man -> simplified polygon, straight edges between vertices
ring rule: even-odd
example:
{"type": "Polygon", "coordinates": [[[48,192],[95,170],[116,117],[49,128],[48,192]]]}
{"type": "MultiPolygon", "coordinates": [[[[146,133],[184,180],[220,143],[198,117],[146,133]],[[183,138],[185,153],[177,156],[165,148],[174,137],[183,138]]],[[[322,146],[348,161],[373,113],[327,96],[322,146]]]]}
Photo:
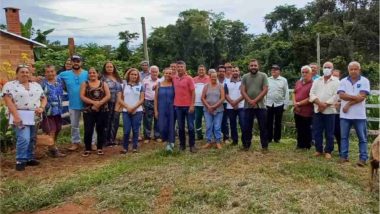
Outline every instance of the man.
{"type": "Polygon", "coordinates": [[[310,63],[309,66],[311,67],[312,71],[312,79],[313,81],[319,78],[320,78],[320,77],[319,73],[320,69],[318,65],[319,64],[312,62],[314,63],[310,63]]]}
{"type": "Polygon", "coordinates": [[[336,113],[335,104],[337,100],[337,97],[336,93],[339,86],[339,81],[336,77],[332,76],[333,63],[329,62],[325,62],[323,65],[323,77],[313,81],[312,87],[310,91],[310,95],[309,100],[314,105],[313,128],[313,134],[315,142],[316,151],[314,155],[317,157],[323,155],[323,152],[325,152],[325,159],[331,159],[331,154],[334,148],[334,137],[335,115],[336,113]],[[326,139],[326,145],[323,149],[323,134],[326,139]]]}
{"type": "Polygon", "coordinates": [[[275,143],[279,143],[281,138],[282,123],[282,119],[283,111],[287,109],[288,105],[289,97],[289,92],[287,79],[281,76],[281,71],[279,65],[273,65],[271,68],[271,77],[268,78],[268,83],[269,87],[266,101],[267,115],[267,136],[269,144],[273,139],[275,143]]]}
{"type": "MultiPolygon", "coordinates": [[[[224,110],[221,127],[223,135],[223,140],[225,144],[229,144],[229,130],[228,117],[226,113],[227,100],[225,100],[223,104],[224,108],[224,110]]],[[[219,65],[217,69],[218,82],[224,86],[227,83],[229,83],[229,79],[227,79],[225,75],[226,71],[226,69],[224,65],[219,65]]]]}
{"type": "MultiPolygon", "coordinates": [[[[336,112],[335,117],[335,121],[334,134],[336,142],[338,146],[338,151],[340,154],[341,150],[340,144],[341,140],[340,125],[340,105],[341,101],[338,96],[337,102],[335,104],[336,112]]],[[[341,76],[341,71],[337,69],[334,69],[332,75],[340,80],[341,76]]]]}
{"type": "Polygon", "coordinates": [[[151,139],[151,135],[152,123],[154,122],[153,130],[154,132],[154,138],[157,142],[161,142],[159,130],[157,120],[154,116],[154,106],[155,88],[158,82],[158,80],[159,68],[154,65],[150,67],[149,71],[150,75],[146,77],[145,78],[142,82],[145,92],[144,90],[145,95],[144,106],[143,125],[144,143],[149,143],[151,139]]]}
{"type": "Polygon", "coordinates": [[[253,124],[255,116],[257,118],[260,132],[260,139],[263,153],[266,153],[268,149],[268,143],[267,139],[266,126],[267,114],[266,107],[264,102],[264,98],[268,91],[268,79],[266,74],[259,71],[259,62],[255,59],[251,59],[248,67],[249,73],[245,74],[242,79],[241,92],[245,100],[245,105],[244,116],[245,120],[244,125],[245,131],[243,131],[243,146],[245,151],[248,151],[251,145],[253,124]]]}
{"type": "Polygon", "coordinates": [[[225,72],[226,70],[225,75],[225,76],[227,79],[231,79],[233,70],[233,67],[231,63],[230,62],[227,62],[224,64],[225,68],[225,72]]]}
{"type": "Polygon", "coordinates": [[[210,82],[210,79],[208,75],[206,75],[206,69],[204,65],[200,65],[198,68],[198,76],[197,76],[193,78],[195,86],[195,127],[198,141],[203,139],[202,126],[202,119],[204,114],[203,109],[203,104],[201,100],[202,93],[204,86],[210,82]]]}
{"type": "Polygon", "coordinates": [[[140,71],[140,79],[141,81],[147,77],[148,75],[149,77],[149,62],[145,60],[140,63],[140,64],[142,71],[140,71]]]}
{"type": "Polygon", "coordinates": [[[189,140],[190,152],[194,153],[196,152],[195,143],[194,117],[195,88],[193,80],[190,76],[186,74],[186,65],[184,61],[177,61],[177,68],[178,76],[173,79],[175,93],[174,102],[176,117],[178,124],[179,130],[180,150],[183,151],[186,149],[185,120],[187,123],[188,132],[189,136],[189,140]]]}
{"type": "Polygon", "coordinates": [[[348,68],[349,76],[341,80],[340,85],[338,91],[339,96],[341,100],[340,119],[341,133],[341,142],[340,163],[348,162],[349,152],[349,144],[350,130],[353,124],[355,128],[356,133],[359,140],[359,160],[356,164],[361,167],[365,165],[368,158],[367,149],[367,132],[366,121],[367,121],[365,104],[366,98],[370,92],[370,85],[369,80],[361,75],[361,67],[359,63],[355,61],[349,63],[348,68]]]}
{"type": "Polygon", "coordinates": [[[63,80],[66,86],[67,91],[69,99],[69,108],[71,128],[71,136],[72,146],[68,148],[70,151],[74,151],[78,149],[80,141],[81,141],[80,137],[79,122],[81,115],[81,111],[83,107],[83,103],[80,97],[80,87],[82,83],[88,80],[88,72],[82,68],[82,58],[77,55],[73,55],[71,59],[72,63],[72,70],[65,71],[59,74],[58,77],[63,80]]]}
{"type": "Polygon", "coordinates": [[[172,76],[177,76],[177,64],[178,63],[174,62],[170,64],[170,67],[172,71],[172,76]]]}
{"type": "MultiPolygon", "coordinates": [[[[240,128],[243,132],[244,128],[243,124],[244,116],[244,99],[242,95],[240,90],[241,86],[240,72],[239,67],[235,67],[232,72],[232,75],[230,81],[224,85],[225,93],[226,101],[227,99],[226,113],[229,119],[230,123],[232,143],[232,145],[238,145],[237,117],[238,116],[240,128]]],[[[243,142],[243,137],[242,140],[243,142]]]]}

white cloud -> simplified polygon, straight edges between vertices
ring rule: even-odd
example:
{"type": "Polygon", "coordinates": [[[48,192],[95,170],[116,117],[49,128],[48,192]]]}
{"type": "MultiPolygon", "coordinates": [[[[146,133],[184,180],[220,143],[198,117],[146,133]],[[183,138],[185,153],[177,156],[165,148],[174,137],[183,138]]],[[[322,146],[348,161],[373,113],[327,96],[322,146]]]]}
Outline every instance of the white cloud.
{"type": "MultiPolygon", "coordinates": [[[[126,1],[122,0],[67,0],[63,1],[57,0],[42,0],[36,1],[14,0],[3,0],[1,4],[2,8],[10,6],[21,8],[21,18],[24,22],[30,16],[34,21],[33,25],[37,28],[44,29],[53,28],[57,29],[49,36],[49,40],[60,40],[63,44],[67,42],[67,37],[77,37],[81,39],[76,43],[82,43],[95,42],[101,44],[111,44],[115,46],[120,42],[117,39],[119,31],[127,30],[141,34],[141,24],[140,17],[144,16],[146,19],[147,32],[150,33],[154,27],[165,26],[169,24],[174,24],[177,19],[179,13],[187,9],[196,9],[209,10],[217,13],[224,12],[226,17],[233,20],[241,20],[249,27],[248,32],[256,34],[265,32],[263,17],[277,6],[284,4],[294,4],[298,7],[302,7],[311,0],[267,0],[264,2],[260,2],[249,0],[220,0],[216,1],[202,0],[195,0],[179,2],[175,0],[164,0],[160,1],[154,0],[126,1]]],[[[0,16],[5,18],[4,11],[1,11],[0,16]]],[[[141,43],[142,35],[135,44],[141,43]]],[[[3,24],[5,19],[1,19],[3,24]]]]}

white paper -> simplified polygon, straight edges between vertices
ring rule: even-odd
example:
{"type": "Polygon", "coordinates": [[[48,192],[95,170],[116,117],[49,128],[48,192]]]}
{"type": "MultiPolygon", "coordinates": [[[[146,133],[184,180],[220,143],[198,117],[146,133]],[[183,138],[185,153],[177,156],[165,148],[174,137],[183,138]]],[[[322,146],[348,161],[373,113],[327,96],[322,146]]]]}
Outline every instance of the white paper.
{"type": "MultiPolygon", "coordinates": [[[[17,110],[23,125],[35,125],[35,112],[30,110],[17,110]]],[[[14,119],[12,114],[10,114],[9,123],[9,124],[13,124],[13,119],[14,119]]]]}

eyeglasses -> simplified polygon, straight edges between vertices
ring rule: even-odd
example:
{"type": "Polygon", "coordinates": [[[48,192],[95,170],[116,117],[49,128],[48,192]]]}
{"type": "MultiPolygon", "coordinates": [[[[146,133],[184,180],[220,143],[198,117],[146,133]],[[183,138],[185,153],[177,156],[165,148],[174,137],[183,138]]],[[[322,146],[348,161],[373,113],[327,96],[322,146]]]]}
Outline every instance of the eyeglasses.
{"type": "Polygon", "coordinates": [[[16,67],[18,68],[29,68],[29,66],[25,64],[21,64],[16,67]]]}

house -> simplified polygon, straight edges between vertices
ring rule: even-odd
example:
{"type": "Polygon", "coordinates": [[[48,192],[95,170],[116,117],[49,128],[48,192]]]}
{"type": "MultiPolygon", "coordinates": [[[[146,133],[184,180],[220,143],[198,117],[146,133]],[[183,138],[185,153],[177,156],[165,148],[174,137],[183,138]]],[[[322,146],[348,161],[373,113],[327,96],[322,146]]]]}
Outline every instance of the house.
{"type": "Polygon", "coordinates": [[[28,63],[34,63],[34,58],[33,47],[46,47],[46,45],[40,43],[27,38],[21,36],[21,29],[19,13],[20,9],[16,8],[8,7],[4,8],[6,17],[7,30],[0,30],[0,65],[4,63],[10,63],[14,70],[20,63],[26,61],[22,59],[22,55],[30,60],[28,63]]]}

